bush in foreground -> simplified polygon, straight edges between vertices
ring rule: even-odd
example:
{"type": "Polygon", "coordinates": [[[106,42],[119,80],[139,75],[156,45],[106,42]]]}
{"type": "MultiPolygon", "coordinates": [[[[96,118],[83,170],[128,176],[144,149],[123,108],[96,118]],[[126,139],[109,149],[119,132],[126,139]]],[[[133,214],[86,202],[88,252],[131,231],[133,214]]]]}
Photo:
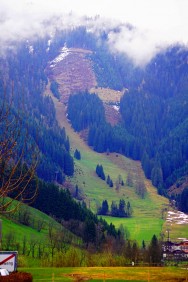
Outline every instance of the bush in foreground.
{"type": "Polygon", "coordinates": [[[7,282],[32,282],[33,280],[32,275],[30,273],[20,272],[14,272],[12,273],[8,276],[4,276],[0,277],[0,281],[7,282]]]}

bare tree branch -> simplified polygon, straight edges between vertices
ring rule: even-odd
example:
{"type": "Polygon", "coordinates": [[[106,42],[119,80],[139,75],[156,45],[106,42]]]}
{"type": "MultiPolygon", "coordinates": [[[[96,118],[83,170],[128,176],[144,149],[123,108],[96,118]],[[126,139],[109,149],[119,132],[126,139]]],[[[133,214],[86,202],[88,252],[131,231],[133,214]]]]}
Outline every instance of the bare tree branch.
{"type": "Polygon", "coordinates": [[[34,179],[36,168],[38,161],[38,149],[36,145],[30,138],[28,133],[28,129],[23,121],[23,118],[20,112],[12,114],[13,88],[12,84],[12,94],[8,104],[7,99],[6,91],[5,90],[3,96],[0,102],[0,213],[8,213],[12,212],[17,209],[22,202],[31,203],[36,196],[37,192],[37,186],[35,182],[35,187],[31,187],[32,180],[34,179]]]}

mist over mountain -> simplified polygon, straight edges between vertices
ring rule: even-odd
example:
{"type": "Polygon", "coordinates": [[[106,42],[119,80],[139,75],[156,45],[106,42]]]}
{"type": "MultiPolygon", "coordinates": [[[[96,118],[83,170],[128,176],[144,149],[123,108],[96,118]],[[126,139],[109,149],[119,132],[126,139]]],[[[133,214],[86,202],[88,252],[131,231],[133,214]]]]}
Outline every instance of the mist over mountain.
{"type": "MultiPolygon", "coordinates": [[[[127,40],[122,36],[122,32],[129,34],[138,32],[135,27],[125,24],[104,27],[97,29],[98,18],[95,23],[94,30],[94,19],[87,19],[86,26],[73,27],[55,31],[50,35],[44,32],[43,36],[24,40],[24,34],[19,41],[15,41],[13,49],[6,52],[6,56],[2,60],[2,66],[6,64],[8,69],[1,67],[2,90],[5,78],[7,87],[14,80],[14,93],[19,93],[21,85],[27,94],[25,102],[27,110],[35,113],[41,127],[48,124],[51,128],[49,134],[57,138],[57,128],[53,103],[49,98],[42,96],[48,81],[47,65],[57,57],[61,48],[65,45],[69,48],[82,48],[92,51],[88,56],[92,62],[97,81],[97,87],[107,87],[120,91],[128,89],[122,97],[119,105],[122,118],[120,123],[115,127],[107,125],[105,118],[103,121],[96,116],[91,123],[84,123],[84,127],[76,124],[80,119],[76,119],[75,128],[85,129],[89,126],[88,142],[96,151],[103,152],[107,150],[120,152],[131,158],[141,160],[146,176],[152,179],[153,184],[158,187],[160,193],[166,194],[165,190],[173,185],[178,179],[187,175],[187,146],[186,142],[187,114],[187,81],[188,71],[187,67],[188,53],[186,47],[182,45],[175,45],[165,49],[152,58],[148,55],[149,62],[143,69],[143,64],[139,67],[134,59],[130,58],[130,53],[113,51],[120,37],[123,42],[127,40]],[[52,108],[51,112],[52,116],[48,116],[48,107],[52,108]],[[96,147],[95,142],[100,144],[100,149],[96,147]],[[37,104],[34,99],[39,99],[37,104]],[[169,142],[173,145],[169,148],[169,142]],[[45,103],[49,104],[46,109],[45,103]],[[38,111],[42,112],[40,116],[38,111]]],[[[48,180],[55,178],[56,170],[63,182],[62,174],[74,175],[73,162],[68,154],[70,147],[68,138],[64,130],[61,137],[64,143],[63,150],[50,137],[41,142],[39,133],[39,146],[45,156],[38,169],[39,175],[48,180]],[[52,149],[47,148],[53,144],[52,149]],[[55,161],[53,169],[50,168],[55,161]],[[63,167],[63,171],[59,166],[63,167]]],[[[70,102],[69,117],[72,123],[71,117],[72,107],[76,109],[78,102],[72,106],[70,102]]],[[[31,120],[31,128],[38,126],[31,120]]],[[[50,130],[44,128],[47,135],[50,130]]],[[[75,116],[79,116],[79,109],[75,116]]],[[[187,182],[186,178],[180,182],[187,182]]],[[[59,97],[63,95],[60,90],[59,97]]],[[[57,58],[54,64],[58,64],[57,58]]],[[[87,112],[85,118],[88,119],[87,112]]]]}
{"type": "MultiPolygon", "coordinates": [[[[158,211],[157,217],[153,211],[151,217],[161,222],[161,213],[166,211],[157,202],[164,196],[172,201],[176,208],[186,213],[188,212],[188,71],[187,25],[185,19],[180,26],[180,17],[176,9],[178,1],[169,1],[163,6],[160,0],[160,9],[156,7],[156,15],[148,16],[149,22],[138,22],[145,12],[153,11],[149,2],[146,11],[134,12],[138,19],[131,15],[130,1],[126,1],[128,12],[120,12],[123,3],[118,7],[112,5],[122,16],[112,18],[104,13],[97,14],[95,9],[86,15],[76,2],[73,11],[69,10],[70,6],[63,1],[57,1],[56,5],[50,1],[28,1],[21,1],[15,6],[12,1],[1,0],[0,22],[0,110],[7,102],[11,107],[11,114],[20,117],[29,134],[28,147],[34,143],[37,148],[39,160],[36,170],[36,176],[39,181],[39,194],[33,206],[65,223],[68,228],[83,239],[89,249],[90,244],[101,250],[112,236],[119,252],[122,237],[121,232],[116,230],[113,224],[108,225],[105,221],[97,219],[97,214],[116,217],[137,217],[132,208],[137,205],[145,212],[144,205],[156,205],[158,211]],[[135,164],[134,168],[127,166],[120,167],[121,157],[133,160],[135,164]],[[84,159],[84,147],[95,154],[92,161],[84,159]],[[104,159],[109,162],[107,167],[111,173],[106,173],[106,168],[97,162],[104,159]],[[165,25],[165,12],[168,5],[171,5],[168,14],[170,23],[165,25]],[[123,176],[118,173],[114,177],[114,172],[109,163],[115,164],[118,172],[123,170],[123,176]],[[152,201],[150,192],[147,185],[151,185],[155,192],[152,201]],[[161,24],[155,20],[162,11],[161,24]],[[108,206],[113,196],[118,202],[111,201],[111,211],[108,206]],[[85,172],[86,167],[91,170],[85,172]]],[[[18,156],[24,139],[21,135],[15,156],[18,156]]],[[[101,4],[97,0],[99,7],[109,6],[108,0],[101,4]]],[[[30,160],[26,152],[23,160],[28,164],[30,160]]],[[[185,8],[186,4],[183,0],[180,8],[185,8]]],[[[134,1],[138,8],[140,4],[134,1]]]]}
{"type": "MultiPolygon", "coordinates": [[[[158,266],[165,262],[163,243],[170,240],[177,242],[182,246],[187,239],[188,209],[188,34],[187,0],[180,0],[101,0],[92,1],[58,0],[0,0],[0,208],[1,219],[3,223],[2,250],[18,250],[22,266],[49,267],[115,266],[138,265],[158,266]]],[[[178,251],[178,255],[181,260],[185,259],[185,254],[178,251]]],[[[101,279],[108,276],[101,271],[101,279]]],[[[178,261],[175,253],[173,265],[178,261]]],[[[85,279],[75,275],[74,278],[85,279]]],[[[69,276],[73,279],[73,271],[69,276]]]]}
{"type": "Polygon", "coordinates": [[[57,30],[61,31],[75,28],[81,26],[86,26],[87,30],[99,35],[105,32],[107,34],[107,42],[112,51],[125,53],[136,65],[145,66],[155,55],[169,46],[178,43],[187,45],[187,18],[185,14],[187,6],[186,1],[157,1],[152,2],[147,0],[143,3],[137,0],[132,1],[128,0],[124,1],[119,0],[110,2],[106,1],[95,1],[95,4],[82,0],[79,4],[74,1],[69,2],[56,0],[56,2],[50,1],[22,0],[18,2],[15,8],[14,1],[1,0],[1,19],[0,24],[1,32],[0,36],[1,42],[1,54],[8,48],[14,48],[15,43],[24,40],[34,40],[41,37],[53,36],[57,30]]]}

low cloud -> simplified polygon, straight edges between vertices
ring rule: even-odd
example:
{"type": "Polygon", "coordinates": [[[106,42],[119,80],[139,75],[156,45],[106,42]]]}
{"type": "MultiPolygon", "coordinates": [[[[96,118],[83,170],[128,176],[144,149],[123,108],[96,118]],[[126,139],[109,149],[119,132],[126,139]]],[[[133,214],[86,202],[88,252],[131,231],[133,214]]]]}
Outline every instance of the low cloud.
{"type": "Polygon", "coordinates": [[[163,41],[149,31],[145,30],[144,31],[137,28],[130,29],[127,27],[123,27],[119,33],[113,32],[113,31],[109,33],[108,39],[109,47],[110,45],[112,51],[121,52],[126,54],[133,62],[136,66],[140,66],[142,67],[149,63],[152,58],[158,53],[163,50],[173,42],[168,42],[165,40],[163,41]]]}
{"type": "Polygon", "coordinates": [[[72,0],[67,1],[61,0],[21,0],[17,1],[11,0],[0,0],[0,31],[1,51],[10,46],[11,42],[15,41],[27,40],[51,34],[57,29],[65,29],[75,27],[81,25],[86,25],[89,29],[99,33],[102,29],[110,31],[108,37],[108,42],[111,49],[116,52],[120,51],[126,53],[133,61],[137,65],[142,66],[146,64],[159,52],[168,46],[175,43],[181,43],[187,45],[188,31],[188,22],[186,13],[188,5],[185,0],[160,0],[156,1],[144,0],[97,0],[92,2],[87,0],[76,1],[72,0]],[[112,28],[120,24],[119,32],[115,32],[112,28]],[[124,24],[128,22],[134,26],[130,28],[130,25],[124,24]],[[93,20],[86,18],[86,15],[93,20]],[[125,6],[124,10],[121,9],[125,6]]]}

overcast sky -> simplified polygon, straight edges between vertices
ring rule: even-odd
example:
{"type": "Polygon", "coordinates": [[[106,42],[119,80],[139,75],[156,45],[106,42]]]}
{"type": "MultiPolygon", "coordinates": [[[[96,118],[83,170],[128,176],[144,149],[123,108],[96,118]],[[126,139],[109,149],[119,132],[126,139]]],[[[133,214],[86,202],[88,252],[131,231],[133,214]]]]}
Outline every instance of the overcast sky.
{"type": "Polygon", "coordinates": [[[188,45],[188,0],[0,0],[0,38],[1,44],[6,43],[13,39],[17,39],[28,38],[37,34],[41,35],[50,31],[54,25],[50,26],[51,18],[62,18],[55,23],[63,28],[69,25],[77,25],[82,21],[79,17],[86,15],[93,17],[100,14],[100,18],[95,23],[96,27],[103,26],[117,22],[130,23],[137,28],[131,31],[123,27],[119,35],[113,33],[109,35],[109,42],[114,50],[119,50],[128,54],[136,64],[143,64],[148,61],[162,48],[177,42],[188,45]],[[45,20],[49,20],[44,29],[43,23],[45,20]],[[106,24],[101,24],[101,18],[105,19],[106,24]],[[64,16],[69,13],[69,16],[64,16]]]}

